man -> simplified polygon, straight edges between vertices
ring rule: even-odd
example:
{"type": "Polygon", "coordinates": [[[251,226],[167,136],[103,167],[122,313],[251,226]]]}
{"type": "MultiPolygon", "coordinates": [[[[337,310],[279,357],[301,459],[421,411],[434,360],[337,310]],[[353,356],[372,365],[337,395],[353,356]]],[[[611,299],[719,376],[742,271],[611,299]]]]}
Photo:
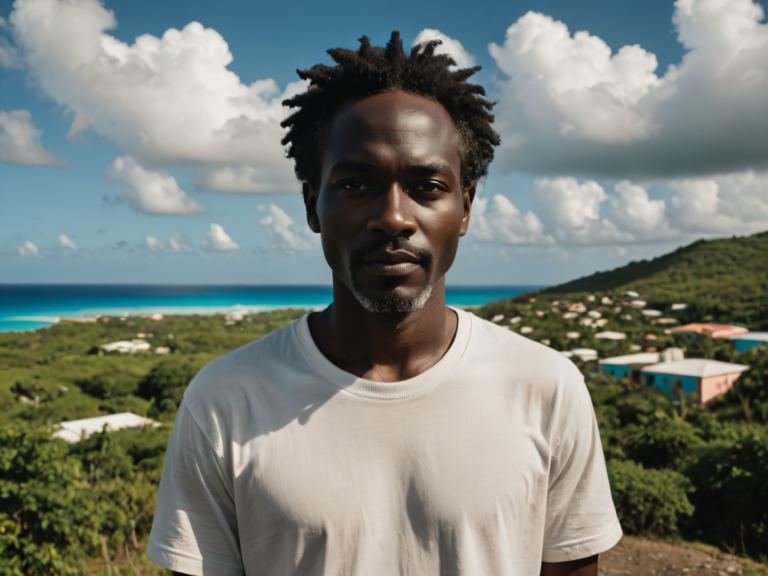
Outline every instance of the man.
{"type": "Polygon", "coordinates": [[[467,233],[476,183],[485,174],[499,140],[481,87],[464,82],[477,68],[453,71],[451,58],[435,54],[436,40],[417,47],[407,56],[396,31],[385,49],[373,48],[363,36],[359,50],[330,50],[337,67],[319,65],[299,73],[311,87],[285,103],[299,109],[283,123],[290,128],[285,139],[302,183],[309,227],[321,236],[324,254],[333,274],[333,304],[209,364],[191,383],[180,406],[168,449],[147,555],[155,562],[182,574],[263,575],[597,575],[597,554],[618,542],[622,534],[612,503],[594,412],[579,369],[558,352],[445,303],[445,274],[453,262],[460,237],[467,233]]]}

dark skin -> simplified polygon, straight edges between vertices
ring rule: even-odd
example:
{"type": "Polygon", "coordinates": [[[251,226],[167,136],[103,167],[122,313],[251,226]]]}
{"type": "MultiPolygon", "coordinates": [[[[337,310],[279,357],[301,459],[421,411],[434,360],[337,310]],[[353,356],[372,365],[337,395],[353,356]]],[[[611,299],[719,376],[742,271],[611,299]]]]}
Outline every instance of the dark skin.
{"type": "MultiPolygon", "coordinates": [[[[345,371],[374,381],[391,382],[412,378],[433,366],[450,346],[458,325],[455,313],[445,305],[445,275],[454,261],[459,240],[468,230],[475,187],[461,187],[461,139],[451,117],[440,104],[423,97],[400,91],[387,91],[347,105],[337,112],[327,130],[320,177],[315,185],[305,184],[303,189],[308,225],[321,236],[324,254],[333,274],[333,305],[309,316],[309,328],[318,347],[329,360],[345,371]],[[355,291],[375,300],[388,297],[403,300],[419,297],[430,284],[433,291],[422,307],[408,312],[371,312],[355,297],[355,291]]],[[[542,563],[540,576],[597,576],[598,555],[583,559],[558,563],[542,563]]]]}

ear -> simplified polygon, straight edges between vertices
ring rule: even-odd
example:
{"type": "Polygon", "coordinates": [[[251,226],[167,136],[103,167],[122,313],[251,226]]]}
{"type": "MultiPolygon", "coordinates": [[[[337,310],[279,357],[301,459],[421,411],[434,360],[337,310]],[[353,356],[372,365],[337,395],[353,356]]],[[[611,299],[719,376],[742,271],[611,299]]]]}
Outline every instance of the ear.
{"type": "Polygon", "coordinates": [[[319,220],[316,209],[317,198],[318,190],[308,182],[302,182],[302,192],[304,200],[306,213],[307,222],[309,227],[313,232],[320,233],[320,227],[319,220]]]}
{"type": "Polygon", "coordinates": [[[476,183],[474,183],[468,188],[463,190],[462,195],[464,210],[464,214],[460,229],[460,236],[464,236],[468,230],[471,214],[472,203],[476,192],[476,183]]]}

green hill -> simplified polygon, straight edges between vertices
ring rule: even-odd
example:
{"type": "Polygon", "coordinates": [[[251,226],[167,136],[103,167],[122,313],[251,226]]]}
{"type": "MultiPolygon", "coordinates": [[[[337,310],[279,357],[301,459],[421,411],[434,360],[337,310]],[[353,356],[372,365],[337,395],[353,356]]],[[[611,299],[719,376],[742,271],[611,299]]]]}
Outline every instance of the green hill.
{"type": "Polygon", "coordinates": [[[673,302],[684,302],[689,304],[689,316],[693,319],[741,323],[755,330],[768,329],[768,231],[748,236],[711,240],[700,240],[669,253],[650,260],[635,261],[616,269],[597,273],[542,290],[540,294],[549,295],[591,292],[619,292],[633,289],[652,306],[662,308],[673,302]]]}

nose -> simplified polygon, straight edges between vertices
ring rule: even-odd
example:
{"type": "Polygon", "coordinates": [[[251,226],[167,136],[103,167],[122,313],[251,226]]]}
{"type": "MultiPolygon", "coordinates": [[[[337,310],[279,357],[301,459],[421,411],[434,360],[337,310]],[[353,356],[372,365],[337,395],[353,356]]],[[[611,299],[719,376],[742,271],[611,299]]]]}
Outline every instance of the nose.
{"type": "Polygon", "coordinates": [[[416,230],[416,224],[410,209],[412,200],[406,191],[397,183],[393,183],[388,189],[379,196],[374,204],[375,208],[368,221],[367,226],[368,231],[379,231],[390,237],[411,236],[416,230]]]}

